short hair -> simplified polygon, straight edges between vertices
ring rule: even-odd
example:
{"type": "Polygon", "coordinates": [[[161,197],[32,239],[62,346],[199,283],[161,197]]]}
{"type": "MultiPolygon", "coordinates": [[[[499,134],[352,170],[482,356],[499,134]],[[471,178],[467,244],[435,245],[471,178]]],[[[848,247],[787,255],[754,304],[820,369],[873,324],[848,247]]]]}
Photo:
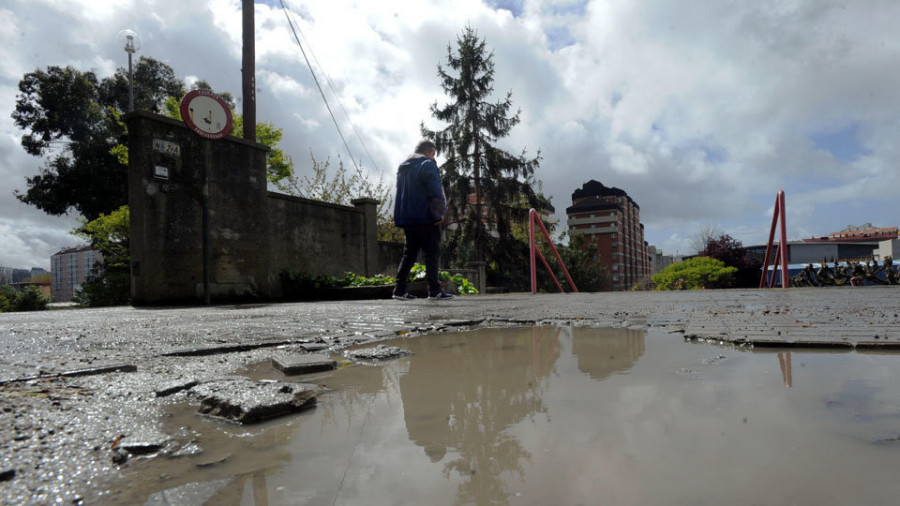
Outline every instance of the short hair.
{"type": "Polygon", "coordinates": [[[432,141],[426,140],[421,140],[415,147],[414,153],[421,154],[426,154],[430,150],[436,150],[436,146],[432,141]]]}

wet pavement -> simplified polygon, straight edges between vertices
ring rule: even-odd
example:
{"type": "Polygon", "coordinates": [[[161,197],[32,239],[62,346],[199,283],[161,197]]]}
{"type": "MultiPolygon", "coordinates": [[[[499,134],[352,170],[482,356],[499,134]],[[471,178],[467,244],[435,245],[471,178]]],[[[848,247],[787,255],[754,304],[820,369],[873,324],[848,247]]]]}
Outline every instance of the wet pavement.
{"type": "MultiPolygon", "coordinates": [[[[358,467],[335,484],[283,489],[298,465],[312,478],[348,469],[347,465],[333,465],[350,451],[334,438],[319,438],[316,450],[284,448],[298,436],[290,430],[311,416],[325,416],[324,403],[347,395],[337,376],[378,389],[391,367],[370,366],[369,379],[350,376],[346,356],[339,370],[325,373],[331,393],[321,394],[320,406],[283,419],[252,426],[221,425],[220,433],[234,432],[230,445],[242,449],[241,441],[261,441],[255,471],[235,464],[255,461],[225,444],[192,441],[202,425],[207,433],[210,419],[197,417],[189,390],[244,376],[262,364],[268,372],[274,357],[314,351],[338,356],[344,348],[420,336],[423,342],[467,330],[516,328],[615,329],[655,335],[654,339],[702,349],[759,350],[777,346],[768,365],[796,371],[801,365],[789,355],[821,348],[869,353],[900,348],[900,300],[891,286],[853,289],[754,290],[459,297],[452,301],[364,301],[161,309],[117,308],[0,315],[0,490],[5,504],[72,502],[101,503],[202,504],[213,497],[229,497],[232,504],[352,504],[371,467],[358,467]],[[180,484],[170,481],[172,462],[184,458],[203,473],[180,484]],[[278,445],[256,437],[257,431],[286,433],[278,445]],[[130,482],[155,481],[136,496],[127,496],[130,482]],[[172,423],[180,415],[194,422],[172,423]],[[110,367],[120,371],[92,374],[110,367]]],[[[435,493],[433,504],[480,502],[479,496],[460,495],[461,478],[458,444],[445,444],[444,455],[427,444],[410,449],[397,447],[397,457],[416,448],[433,463],[453,469],[439,486],[419,488],[435,493]]],[[[505,496],[509,504],[539,504],[551,492],[565,504],[579,504],[581,495],[559,495],[575,486],[543,489],[533,487],[548,470],[544,457],[529,460],[534,470],[512,471],[531,478],[505,496]]],[[[893,399],[862,400],[852,390],[827,392],[834,406],[847,406],[845,417],[860,414],[893,421],[893,399]]],[[[610,459],[586,463],[612,473],[629,473],[629,454],[644,448],[621,442],[611,448],[610,459]]],[[[372,423],[390,423],[388,412],[402,410],[404,374],[394,369],[392,381],[400,383],[400,399],[373,401],[372,423]]],[[[632,367],[624,355],[615,354],[591,378],[602,381],[632,367]]],[[[858,437],[890,449],[897,438],[888,424],[858,437]]],[[[432,375],[418,383],[426,394],[449,373],[437,363],[423,368],[432,375]]],[[[418,485],[408,485],[408,496],[382,496],[371,504],[414,504],[418,485]]],[[[515,398],[529,407],[524,419],[542,415],[533,394],[524,393],[515,398]]],[[[550,461],[561,467],[576,465],[566,452],[555,452],[550,461]]],[[[703,368],[684,366],[678,377],[690,383],[703,368]]],[[[634,468],[638,475],[674,473],[662,464],[652,469],[634,468]]],[[[577,441],[550,441],[550,447],[578,448],[577,441]]],[[[389,438],[377,441],[383,451],[392,452],[395,441],[389,438]]],[[[884,466],[895,465],[892,453],[874,460],[884,466]]],[[[488,472],[479,487],[492,488],[490,476],[510,474],[488,472]]],[[[625,490],[607,503],[629,504],[625,490]]],[[[484,382],[516,379],[513,371],[484,382]]],[[[715,452],[717,459],[733,458],[734,452],[715,452]]],[[[685,495],[696,504],[699,498],[725,495],[685,495]]],[[[691,453],[690,448],[675,447],[671,454],[691,453]]],[[[763,433],[774,429],[762,423],[753,426],[763,433]]],[[[876,503],[877,493],[856,504],[876,503]]],[[[640,357],[644,352],[632,346],[628,353],[640,357]]],[[[646,505],[656,495],[638,495],[646,505]]],[[[386,491],[393,484],[372,481],[386,491]]],[[[791,447],[782,434],[773,439],[791,447]]],[[[520,422],[503,422],[510,431],[520,422]]],[[[295,381],[317,383],[304,375],[295,381]]],[[[416,354],[390,363],[415,360],[416,354]]],[[[763,445],[776,454],[778,445],[763,445]]],[[[594,346],[588,339],[577,346],[594,346]]],[[[707,443],[694,436],[696,446],[707,443]]],[[[672,381],[657,376],[652,382],[672,381]]],[[[760,479],[776,479],[763,473],[760,479]]]]}

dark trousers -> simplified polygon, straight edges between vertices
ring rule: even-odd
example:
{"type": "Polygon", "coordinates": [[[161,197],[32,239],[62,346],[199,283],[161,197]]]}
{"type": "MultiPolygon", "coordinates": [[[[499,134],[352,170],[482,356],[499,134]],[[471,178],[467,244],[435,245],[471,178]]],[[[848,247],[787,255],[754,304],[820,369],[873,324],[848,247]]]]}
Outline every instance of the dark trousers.
{"type": "Polygon", "coordinates": [[[396,278],[395,294],[406,294],[409,274],[417,259],[420,250],[424,252],[426,272],[426,281],[430,295],[438,294],[441,290],[439,279],[440,235],[440,226],[430,224],[403,226],[405,234],[405,247],[396,278]]]}

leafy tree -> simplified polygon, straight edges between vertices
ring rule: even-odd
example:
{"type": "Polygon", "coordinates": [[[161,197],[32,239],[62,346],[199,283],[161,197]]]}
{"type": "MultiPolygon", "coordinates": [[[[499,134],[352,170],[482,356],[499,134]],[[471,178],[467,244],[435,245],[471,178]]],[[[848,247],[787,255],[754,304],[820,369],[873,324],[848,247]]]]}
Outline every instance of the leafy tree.
{"type": "Polygon", "coordinates": [[[91,221],[83,221],[82,226],[72,231],[73,235],[89,241],[93,249],[100,252],[103,256],[106,268],[123,268],[128,269],[130,260],[129,249],[129,221],[130,215],[128,206],[122,206],[109,214],[104,214],[91,221]]]}
{"type": "Polygon", "coordinates": [[[108,214],[102,214],[95,220],[83,222],[81,226],[73,231],[73,235],[90,241],[92,248],[103,254],[103,264],[94,266],[88,278],[83,284],[81,289],[74,297],[75,302],[85,306],[105,306],[126,304],[130,297],[129,206],[123,206],[108,214]]]}
{"type": "Polygon", "coordinates": [[[721,260],[725,265],[737,268],[735,279],[735,287],[757,287],[759,282],[761,262],[752,260],[748,256],[741,242],[734,239],[729,234],[721,234],[717,237],[708,238],[704,248],[699,252],[699,256],[704,256],[721,260]]]}
{"type": "MultiPolygon", "coordinates": [[[[127,110],[128,85],[127,70],[120,67],[112,77],[99,80],[95,72],[82,72],[72,67],[49,66],[46,70],[36,70],[25,75],[19,84],[19,93],[12,117],[18,127],[25,132],[20,143],[30,155],[46,157],[44,166],[36,176],[26,178],[28,189],[24,192],[14,192],[19,200],[53,215],[62,215],[73,209],[90,221],[127,203],[127,132],[121,117],[127,110]]],[[[176,78],[172,67],[152,58],[141,57],[134,69],[134,96],[136,109],[165,114],[180,120],[179,103],[185,93],[183,82],[176,78]]],[[[282,131],[269,123],[257,123],[257,141],[272,148],[267,154],[267,174],[270,181],[280,180],[292,172],[292,163],[276,145],[282,139],[282,131]]],[[[235,119],[232,135],[242,136],[243,124],[241,115],[234,115],[235,119]]],[[[234,98],[229,92],[220,92],[221,96],[234,108],[234,98]]],[[[197,81],[195,88],[211,89],[206,81],[197,81]]]]}
{"type": "Polygon", "coordinates": [[[320,162],[311,154],[312,164],[312,176],[305,175],[300,177],[293,173],[274,183],[278,189],[291,195],[344,205],[351,205],[352,200],[365,197],[379,200],[377,212],[378,239],[384,241],[403,242],[403,231],[393,225],[393,207],[392,188],[380,177],[377,183],[372,183],[359,166],[351,174],[338,156],[338,167],[334,174],[329,175],[330,159],[320,162]]]}
{"type": "Polygon", "coordinates": [[[519,112],[509,115],[512,104],[510,92],[499,102],[488,102],[493,89],[494,71],[493,53],[487,53],[486,44],[472,28],[466,28],[457,39],[456,54],[448,44],[447,69],[439,65],[437,70],[443,89],[451,101],[441,107],[435,102],[431,107],[432,117],[449,124],[444,129],[433,131],[421,126],[422,136],[435,142],[438,151],[447,158],[440,168],[448,199],[447,229],[449,236],[444,249],[444,258],[452,265],[463,265],[470,260],[486,260],[494,275],[517,273],[527,261],[527,247],[511,235],[511,223],[526,221],[529,207],[540,208],[547,204],[534,193],[534,171],[539,165],[540,153],[534,158],[514,155],[493,145],[500,139],[506,137],[519,120],[519,112]],[[494,229],[489,231],[485,221],[494,229]]]}
{"type": "MultiPolygon", "coordinates": [[[[580,292],[590,292],[609,291],[612,287],[609,274],[598,260],[598,246],[585,235],[575,235],[570,238],[568,246],[560,248],[559,253],[569,273],[580,292]]],[[[567,282],[564,275],[557,274],[558,278],[565,288],[567,282]]]]}
{"type": "MultiPolygon", "coordinates": [[[[125,131],[119,119],[125,110],[127,99],[127,80],[123,82],[125,69],[121,69],[112,77],[100,81],[94,72],[82,72],[72,67],[49,66],[46,70],[36,70],[25,75],[19,84],[19,93],[12,117],[16,125],[25,131],[20,143],[27,152],[35,156],[47,157],[38,175],[26,178],[28,189],[24,192],[14,192],[19,200],[53,215],[62,215],[73,209],[90,221],[127,203],[127,172],[111,149],[123,141],[125,131]]],[[[166,97],[180,98],[182,84],[167,65],[151,58],[141,57],[136,66],[134,91],[136,107],[153,111],[159,111],[166,97]]]]}
{"type": "Polygon", "coordinates": [[[726,266],[722,261],[708,257],[694,257],[684,261],[670,265],[662,271],[652,276],[652,281],[657,284],[657,290],[678,290],[724,288],[730,286],[733,282],[737,268],[726,266]]]}
{"type": "MultiPolygon", "coordinates": [[[[163,104],[166,99],[172,97],[179,101],[184,94],[182,81],[176,78],[174,70],[166,64],[152,58],[141,56],[134,69],[134,106],[136,110],[144,110],[159,114],[162,112],[163,104]]],[[[99,91],[102,104],[111,105],[116,111],[127,112],[128,102],[128,73],[126,68],[120,67],[112,77],[105,79],[101,82],[99,91]]]]}

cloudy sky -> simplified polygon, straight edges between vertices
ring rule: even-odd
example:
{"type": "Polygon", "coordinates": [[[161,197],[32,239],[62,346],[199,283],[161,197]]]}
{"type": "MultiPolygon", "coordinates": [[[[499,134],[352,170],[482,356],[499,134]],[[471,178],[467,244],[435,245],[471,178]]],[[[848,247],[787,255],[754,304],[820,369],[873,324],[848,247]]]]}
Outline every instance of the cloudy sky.
{"type": "MultiPolygon", "coordinates": [[[[785,190],[789,240],[826,234],[854,225],[897,226],[900,152],[900,37],[895,36],[900,3],[895,0],[588,0],[566,1],[508,0],[369,0],[285,1],[353,155],[346,152],[277,0],[256,0],[258,117],[284,129],[283,149],[294,158],[298,173],[308,173],[312,156],[361,160],[373,178],[393,179],[394,168],[414,146],[422,120],[432,129],[441,125],[430,118],[429,104],[446,102],[436,75],[437,65],[446,61],[447,48],[467,25],[475,29],[493,51],[496,67],[495,100],[511,90],[522,121],[501,144],[512,152],[542,153],[543,160],[537,174],[563,222],[572,192],[590,179],[623,189],[639,204],[647,240],[669,254],[691,254],[693,239],[702,228],[713,226],[750,246],[766,242],[776,193],[785,190]]],[[[69,65],[107,77],[128,61],[116,35],[125,28],[138,32],[143,46],[138,53],[164,61],[188,82],[201,78],[241,99],[241,0],[6,0],[0,7],[0,142],[0,266],[49,268],[49,255],[79,241],[69,234],[78,216],[51,217],[16,200],[12,191],[25,189],[25,177],[36,174],[43,161],[25,154],[11,118],[22,74],[51,65],[69,65]]]]}

